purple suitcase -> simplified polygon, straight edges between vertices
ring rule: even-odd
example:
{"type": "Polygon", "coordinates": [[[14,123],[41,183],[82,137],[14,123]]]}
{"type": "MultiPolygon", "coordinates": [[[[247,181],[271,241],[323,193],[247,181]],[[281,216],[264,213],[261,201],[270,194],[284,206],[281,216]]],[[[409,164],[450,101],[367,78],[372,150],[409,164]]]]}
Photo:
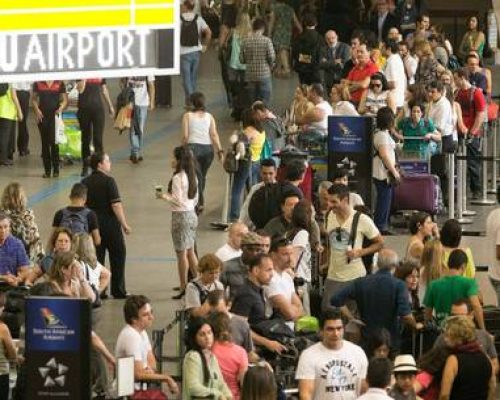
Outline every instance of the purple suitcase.
{"type": "Polygon", "coordinates": [[[423,211],[433,215],[437,214],[440,210],[440,197],[439,192],[440,188],[439,177],[435,175],[425,174],[417,174],[411,175],[403,176],[400,184],[394,187],[392,205],[392,211],[423,211]]]}

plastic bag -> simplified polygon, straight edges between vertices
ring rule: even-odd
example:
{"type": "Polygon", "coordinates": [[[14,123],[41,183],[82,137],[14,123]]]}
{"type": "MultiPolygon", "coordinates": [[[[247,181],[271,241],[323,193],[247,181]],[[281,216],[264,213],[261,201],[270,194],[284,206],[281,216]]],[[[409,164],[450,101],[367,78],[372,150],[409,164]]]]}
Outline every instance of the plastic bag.
{"type": "Polygon", "coordinates": [[[58,144],[66,144],[67,142],[67,137],[65,131],[65,125],[63,120],[61,114],[56,114],[55,117],[55,143],[58,144]]]}

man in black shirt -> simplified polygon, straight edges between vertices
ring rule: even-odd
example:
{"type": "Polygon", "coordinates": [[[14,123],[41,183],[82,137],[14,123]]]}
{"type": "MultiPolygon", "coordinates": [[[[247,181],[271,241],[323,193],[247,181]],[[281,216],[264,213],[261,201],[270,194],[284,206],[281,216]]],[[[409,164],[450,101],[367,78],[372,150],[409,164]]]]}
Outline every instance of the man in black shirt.
{"type": "Polygon", "coordinates": [[[126,255],[126,250],[123,232],[127,234],[131,233],[131,228],[127,223],[122,203],[115,180],[109,174],[111,167],[111,162],[109,156],[105,153],[93,153],[90,158],[90,165],[92,169],[92,174],[81,181],[88,188],[87,201],[87,206],[97,214],[101,237],[101,244],[96,248],[98,261],[104,265],[106,249],[108,251],[112,275],[111,278],[111,293],[113,297],[121,299],[126,298],[127,294],[125,287],[125,274],[124,274],[126,255]]]}
{"type": "Polygon", "coordinates": [[[295,40],[292,46],[292,57],[294,70],[298,73],[300,84],[305,84],[309,85],[315,83],[320,83],[321,79],[319,66],[320,58],[320,52],[323,41],[321,36],[316,30],[317,21],[315,16],[311,14],[306,14],[303,19],[304,30],[295,40]]]}
{"type": "Polygon", "coordinates": [[[272,260],[270,256],[266,254],[259,254],[250,260],[248,266],[249,269],[248,276],[244,283],[238,290],[232,304],[231,312],[246,319],[252,329],[252,339],[256,345],[263,346],[272,352],[280,353],[286,349],[283,345],[276,341],[268,339],[256,333],[253,328],[261,322],[267,319],[265,311],[266,310],[263,290],[263,286],[269,284],[272,278],[274,269],[272,260]]]}

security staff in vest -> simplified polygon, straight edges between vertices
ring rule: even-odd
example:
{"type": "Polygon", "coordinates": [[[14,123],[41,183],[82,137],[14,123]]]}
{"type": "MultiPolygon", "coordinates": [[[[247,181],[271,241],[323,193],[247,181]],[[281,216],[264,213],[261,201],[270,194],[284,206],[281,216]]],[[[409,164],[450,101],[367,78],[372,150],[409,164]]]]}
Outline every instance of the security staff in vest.
{"type": "Polygon", "coordinates": [[[132,230],[126,220],[125,214],[122,203],[115,180],[110,175],[111,165],[111,161],[107,153],[95,153],[90,156],[89,164],[92,170],[92,174],[83,179],[82,183],[86,185],[88,189],[87,198],[87,206],[97,214],[101,238],[101,243],[96,249],[98,261],[104,266],[106,250],[108,251],[112,276],[111,281],[111,294],[116,299],[123,299],[127,297],[125,285],[125,272],[126,248],[123,233],[130,234],[132,230]]]}

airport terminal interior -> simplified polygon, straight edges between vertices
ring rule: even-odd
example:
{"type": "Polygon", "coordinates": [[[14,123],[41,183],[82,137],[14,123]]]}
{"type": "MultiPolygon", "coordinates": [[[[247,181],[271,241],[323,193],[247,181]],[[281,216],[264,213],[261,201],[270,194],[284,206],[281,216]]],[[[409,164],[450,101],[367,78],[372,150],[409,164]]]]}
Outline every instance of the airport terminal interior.
{"type": "MultiPolygon", "coordinates": [[[[116,179],[127,219],[132,231],[126,238],[127,253],[126,264],[126,290],[133,294],[144,294],[150,298],[154,312],[154,329],[164,328],[175,318],[175,312],[183,307],[183,300],[172,300],[178,281],[175,253],[171,238],[171,213],[167,204],[155,198],[155,185],[167,185],[173,173],[171,165],[173,148],[181,142],[181,118],[185,111],[183,91],[180,76],[172,76],[172,107],[158,107],[148,113],[146,128],[143,161],[139,163],[132,163],[129,158],[129,142],[128,133],[120,134],[113,127],[113,120],[106,115],[104,138],[104,147],[112,162],[111,175],[116,179]]],[[[51,224],[55,212],[68,204],[69,192],[73,184],[80,181],[81,164],[77,162],[73,165],[63,165],[58,178],[43,179],[40,136],[31,110],[28,117],[30,140],[30,154],[21,158],[15,155],[14,166],[0,166],[0,190],[13,181],[21,182],[29,198],[29,205],[34,211],[43,242],[47,242],[52,229],[51,224]]],[[[223,230],[213,228],[212,223],[222,221],[228,175],[218,161],[214,160],[207,177],[205,209],[199,218],[199,227],[197,233],[197,251],[200,256],[214,251],[225,243],[228,234],[223,230]]],[[[206,95],[207,110],[214,115],[223,148],[227,149],[229,137],[240,125],[231,118],[221,78],[216,46],[212,45],[201,57],[197,89],[206,95]]],[[[479,206],[468,203],[466,208],[476,211],[472,224],[464,225],[465,235],[462,243],[471,247],[477,265],[490,265],[492,249],[484,237],[486,216],[497,206],[479,206]]],[[[99,322],[95,328],[109,349],[114,349],[117,336],[124,325],[122,308],[125,300],[112,298],[105,300],[99,311],[99,322]]],[[[273,78],[273,91],[270,109],[282,116],[289,105],[299,81],[294,73],[289,79],[273,78]]],[[[409,232],[401,227],[395,227],[396,236],[385,236],[385,245],[396,250],[400,255],[404,254],[409,232]]],[[[487,278],[487,272],[478,272],[477,276],[483,295],[485,304],[497,305],[496,295],[487,278]]],[[[174,328],[166,335],[163,348],[165,354],[175,356],[178,330],[174,328]]],[[[500,67],[492,65],[494,95],[500,95],[500,67]]],[[[119,92],[118,79],[108,79],[111,98],[115,99],[119,92]]],[[[166,363],[163,368],[175,374],[179,366],[174,363],[166,363]]],[[[447,214],[437,216],[438,222],[443,223],[447,218],[447,214]]],[[[497,197],[492,194],[488,197],[494,201],[497,197]]]]}

